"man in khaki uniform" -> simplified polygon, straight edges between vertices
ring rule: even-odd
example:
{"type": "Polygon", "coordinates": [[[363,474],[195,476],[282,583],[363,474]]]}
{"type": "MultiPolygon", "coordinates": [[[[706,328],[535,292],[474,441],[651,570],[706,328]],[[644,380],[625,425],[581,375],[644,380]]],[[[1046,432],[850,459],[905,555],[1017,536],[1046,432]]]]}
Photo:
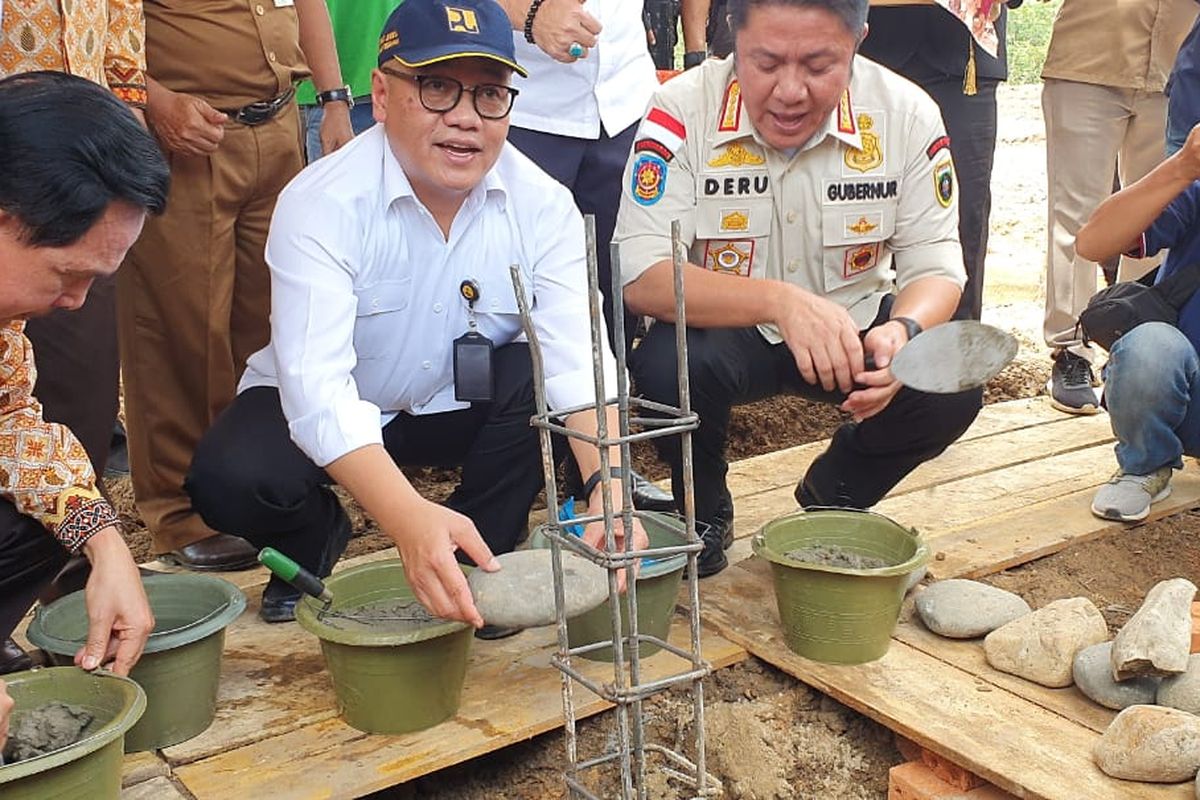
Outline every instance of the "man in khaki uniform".
{"type": "MultiPolygon", "coordinates": [[[[724,451],[731,405],[787,392],[836,403],[856,419],[838,430],[829,449],[812,466],[795,492],[801,505],[871,506],[920,463],[937,455],[966,429],[981,407],[980,390],[935,397],[899,387],[886,366],[912,336],[953,316],[965,279],[960,246],[953,161],[938,109],[928,95],[895,74],[855,54],[866,28],[867,0],[735,0],[729,5],[737,59],[710,60],[663,85],[639,129],[629,165],[618,225],[626,303],[635,311],[668,321],[673,315],[670,221],[679,219],[690,262],[685,278],[692,405],[702,422],[693,438],[696,515],[708,528],[698,571],[702,576],[722,570],[733,530],[724,451]]],[[[654,324],[630,361],[636,388],[652,401],[677,401],[673,326],[654,324]]],[[[683,497],[679,442],[661,439],[663,456],[671,463],[676,501],[683,497]]]]}
{"type": "MultiPolygon", "coordinates": [[[[118,279],[120,339],[132,478],[139,511],[153,535],[156,550],[193,569],[232,569],[254,564],[254,549],[238,537],[212,532],[193,511],[182,486],[197,441],[218,413],[232,400],[247,357],[268,342],[269,280],[263,251],[277,192],[303,167],[300,124],[292,86],[311,72],[319,90],[334,93],[342,84],[324,0],[230,0],[197,3],[145,0],[148,89],[147,122],[170,157],[172,182],[166,214],[149,221],[118,279]]],[[[325,122],[339,144],[351,139],[347,103],[327,103],[325,122]]]]}
{"type": "MultiPolygon", "coordinates": [[[[1164,87],[1181,44],[1198,13],[1196,0],[1064,0],[1055,21],[1042,75],[1044,82],[1042,99],[1047,139],[1048,216],[1044,337],[1055,361],[1048,390],[1054,406],[1069,413],[1090,414],[1098,412],[1091,365],[1096,353],[1084,345],[1076,329],[1077,317],[1097,288],[1097,263],[1080,257],[1075,250],[1075,236],[1100,203],[1111,194],[1115,167],[1122,186],[1130,186],[1163,160],[1167,104],[1164,87]]],[[[1121,278],[1137,278],[1158,264],[1159,259],[1122,259],[1121,278]]]]}

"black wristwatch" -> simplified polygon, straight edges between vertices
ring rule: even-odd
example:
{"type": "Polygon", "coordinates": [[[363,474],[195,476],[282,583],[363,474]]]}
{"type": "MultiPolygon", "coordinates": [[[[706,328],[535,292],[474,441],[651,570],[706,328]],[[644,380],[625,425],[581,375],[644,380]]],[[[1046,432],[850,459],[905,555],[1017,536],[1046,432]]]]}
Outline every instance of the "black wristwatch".
{"type": "MultiPolygon", "coordinates": [[[[592,495],[602,479],[602,472],[598,469],[584,482],[582,490],[582,500],[585,504],[589,503],[592,495]]],[[[622,479],[621,469],[618,467],[610,467],[610,477],[614,479],[622,479]]]]}
{"type": "Polygon", "coordinates": [[[347,85],[338,88],[316,93],[316,102],[318,106],[323,106],[330,102],[342,101],[347,104],[348,110],[354,108],[354,100],[349,86],[347,85]]]}
{"type": "Polygon", "coordinates": [[[707,57],[706,51],[689,51],[684,53],[683,60],[683,67],[685,70],[701,64],[707,57]]]}
{"type": "Polygon", "coordinates": [[[898,322],[904,326],[906,330],[908,338],[910,341],[923,331],[923,327],[915,320],[911,318],[902,316],[898,316],[889,318],[888,322],[898,322]]]}

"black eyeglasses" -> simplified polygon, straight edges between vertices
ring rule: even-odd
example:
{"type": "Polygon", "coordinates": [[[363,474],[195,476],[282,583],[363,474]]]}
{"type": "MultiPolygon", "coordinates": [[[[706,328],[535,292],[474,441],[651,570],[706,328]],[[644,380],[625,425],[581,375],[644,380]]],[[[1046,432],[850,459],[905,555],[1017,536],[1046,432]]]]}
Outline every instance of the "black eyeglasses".
{"type": "Polygon", "coordinates": [[[507,117],[519,92],[514,87],[498,84],[480,84],[470,87],[455,79],[436,75],[420,75],[381,68],[382,72],[393,77],[411,80],[417,84],[420,102],[426,110],[437,113],[449,112],[456,107],[465,91],[472,93],[474,109],[482,119],[497,120],[507,117]]]}

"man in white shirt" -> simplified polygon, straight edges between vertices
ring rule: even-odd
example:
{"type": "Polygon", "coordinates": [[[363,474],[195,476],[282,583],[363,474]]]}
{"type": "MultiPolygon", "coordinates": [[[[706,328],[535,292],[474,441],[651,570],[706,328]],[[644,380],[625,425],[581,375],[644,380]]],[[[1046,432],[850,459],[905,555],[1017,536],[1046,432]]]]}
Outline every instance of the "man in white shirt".
{"type": "MultiPolygon", "coordinates": [[[[351,494],[396,544],[418,599],[435,615],[482,624],[454,555],[457,550],[486,570],[498,568],[491,553],[512,550],[525,528],[529,507],[543,484],[538,437],[529,420],[534,411],[530,355],[523,340],[509,266],[519,265],[544,356],[547,399],[558,410],[594,400],[582,219],[568,192],[505,141],[512,102],[511,74],[524,72],[515,60],[508,20],[494,0],[407,0],[389,17],[380,40],[379,68],[372,75],[372,100],[378,125],[306,169],[281,193],[265,253],[272,276],[271,344],[251,357],[236,400],[216,423],[197,452],[187,486],[207,523],[281,550],[319,576],[328,575],[350,536],[348,519],[329,486],[336,482],[351,494]],[[398,469],[400,465],[462,466],[462,481],[443,506],[421,498],[398,469]]],[[[265,590],[262,614],[269,622],[291,619],[298,594],[274,577],[265,590]]],[[[598,449],[572,439],[572,450],[589,480],[589,513],[601,510],[598,449]]],[[[567,426],[594,434],[597,422],[591,411],[568,416],[567,426]]],[[[606,387],[615,387],[615,362],[604,348],[606,387]]],[[[593,524],[584,536],[597,545],[603,532],[593,524]]]]}
{"type": "MultiPolygon", "coordinates": [[[[957,229],[957,184],[946,131],[935,103],[913,84],[855,53],[866,31],[867,0],[730,0],[729,13],[737,58],[711,59],[664,84],[654,98],[636,140],[626,175],[618,224],[626,302],[634,311],[669,321],[673,316],[671,221],[678,218],[690,264],[685,279],[692,406],[702,421],[693,438],[696,518],[709,524],[697,571],[701,577],[723,570],[732,536],[732,506],[726,486],[726,434],[732,405],[786,392],[836,404],[851,416],[796,488],[800,505],[868,508],[919,464],[937,455],[969,426],[980,408],[981,390],[937,396],[901,388],[887,368],[894,354],[923,329],[951,319],[966,279],[957,229]]],[[[676,396],[673,327],[654,323],[629,362],[637,390],[653,401],[676,396]]],[[[680,497],[682,460],[678,444],[658,439],[680,497]]]]}

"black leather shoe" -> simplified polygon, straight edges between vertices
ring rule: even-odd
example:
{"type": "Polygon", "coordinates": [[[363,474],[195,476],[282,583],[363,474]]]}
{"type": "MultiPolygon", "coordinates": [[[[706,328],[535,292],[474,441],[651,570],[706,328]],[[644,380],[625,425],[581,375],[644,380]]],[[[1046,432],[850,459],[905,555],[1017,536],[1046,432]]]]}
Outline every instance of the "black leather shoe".
{"type": "MultiPolygon", "coordinates": [[[[259,615],[266,623],[294,622],[296,605],[301,595],[300,591],[272,573],[263,593],[259,615]]],[[[328,538],[315,574],[322,579],[328,576],[346,548],[352,532],[349,518],[343,512],[332,534],[328,538]]]]}
{"type": "MultiPolygon", "coordinates": [[[[724,550],[730,545],[723,544],[727,540],[732,544],[732,521],[725,522],[719,520],[717,524],[709,525],[704,525],[700,531],[700,537],[705,546],[697,558],[697,574],[699,578],[705,578],[716,574],[728,567],[728,559],[724,550]]],[[[699,528],[703,523],[697,523],[699,528]]]]}
{"type": "Polygon", "coordinates": [[[0,675],[32,669],[33,664],[31,657],[11,638],[6,638],[0,644],[0,675]]]}
{"type": "Polygon", "coordinates": [[[179,548],[161,556],[161,560],[194,571],[232,571],[248,569],[257,566],[257,549],[247,541],[239,537],[227,534],[218,533],[209,537],[179,548]]]}
{"type": "Polygon", "coordinates": [[[482,640],[496,640],[506,638],[520,633],[523,629],[518,627],[509,627],[487,624],[475,630],[474,634],[475,638],[482,640]]]}
{"type": "Polygon", "coordinates": [[[671,513],[677,510],[673,496],[655,485],[634,470],[631,475],[633,501],[635,509],[671,513]]]}

